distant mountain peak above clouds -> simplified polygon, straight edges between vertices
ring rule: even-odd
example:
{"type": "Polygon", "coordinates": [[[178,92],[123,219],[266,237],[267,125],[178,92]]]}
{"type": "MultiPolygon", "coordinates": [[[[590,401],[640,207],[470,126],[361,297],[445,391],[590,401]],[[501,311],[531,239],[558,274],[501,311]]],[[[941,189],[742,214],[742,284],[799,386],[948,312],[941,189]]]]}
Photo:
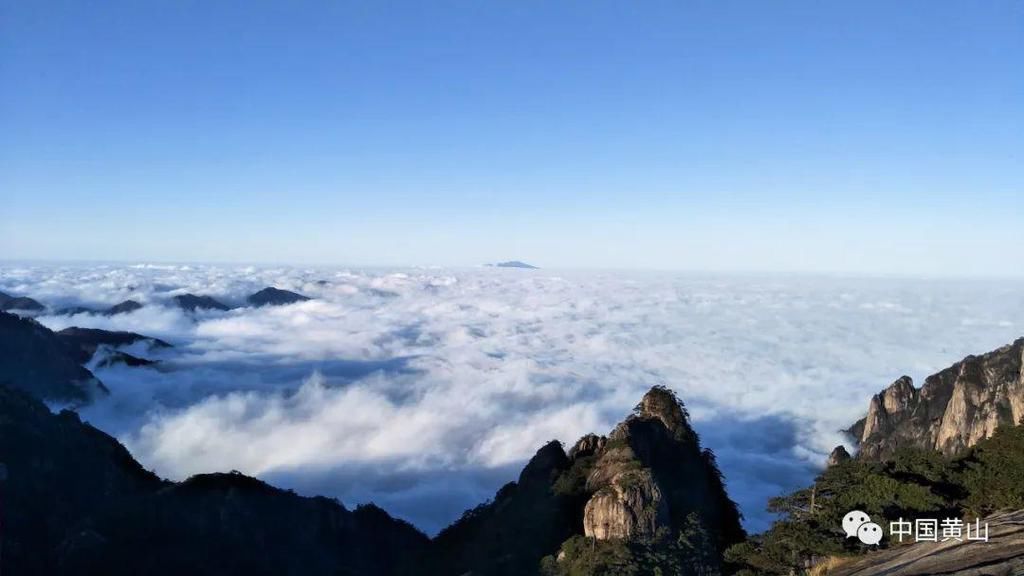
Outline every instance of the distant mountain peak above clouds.
{"type": "Polygon", "coordinates": [[[272,287],[267,287],[247,297],[247,302],[251,305],[257,307],[272,305],[283,305],[310,300],[310,298],[297,293],[272,287]]]}
{"type": "Polygon", "coordinates": [[[515,260],[505,261],[492,264],[488,264],[488,266],[493,267],[510,268],[533,269],[539,269],[538,267],[521,261],[515,260]]]}
{"type": "Polygon", "coordinates": [[[45,307],[37,301],[28,297],[18,297],[7,294],[0,291],[0,310],[10,311],[17,310],[30,311],[34,312],[44,310],[45,307]]]}
{"type": "Polygon", "coordinates": [[[143,307],[143,305],[136,301],[132,300],[126,300],[118,304],[112,306],[102,313],[105,316],[111,316],[133,312],[143,307]]]}
{"type": "Polygon", "coordinates": [[[173,302],[180,308],[189,312],[193,312],[204,309],[209,310],[225,311],[230,310],[230,307],[210,296],[187,293],[179,295],[173,297],[173,302]]]}

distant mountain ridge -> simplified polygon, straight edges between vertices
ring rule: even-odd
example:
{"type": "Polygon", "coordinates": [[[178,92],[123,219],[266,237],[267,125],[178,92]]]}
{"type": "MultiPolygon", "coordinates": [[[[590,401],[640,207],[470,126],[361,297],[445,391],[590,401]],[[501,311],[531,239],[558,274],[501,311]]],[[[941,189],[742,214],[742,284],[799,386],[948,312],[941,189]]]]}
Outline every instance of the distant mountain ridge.
{"type": "Polygon", "coordinates": [[[114,349],[140,342],[148,342],[150,349],[171,347],[166,341],[130,332],[121,332],[71,327],[56,333],[34,320],[6,312],[0,312],[0,383],[25,391],[40,399],[81,406],[110,392],[97,377],[83,365],[89,362],[101,347],[113,353],[103,360],[104,364],[122,363],[131,366],[150,366],[153,362],[114,349]]]}
{"type": "Polygon", "coordinates": [[[82,366],[80,355],[55,333],[33,320],[5,312],[0,312],[0,383],[28,392],[39,398],[75,404],[89,403],[94,397],[109,394],[107,388],[88,370],[82,366]]]}
{"type": "MultiPolygon", "coordinates": [[[[98,308],[80,305],[70,306],[49,310],[46,305],[26,296],[15,297],[0,291],[0,311],[20,311],[32,313],[48,313],[61,316],[72,316],[80,314],[111,316],[133,312],[144,307],[142,303],[130,299],[105,308],[98,308]]],[[[246,297],[246,304],[255,307],[285,305],[310,300],[310,298],[298,293],[273,287],[266,287],[246,297]]],[[[192,314],[198,310],[229,311],[232,307],[211,296],[186,293],[171,297],[166,303],[192,314]]]]}
{"type": "Polygon", "coordinates": [[[514,260],[510,261],[505,261],[489,265],[494,267],[509,268],[536,269],[538,269],[538,267],[521,261],[514,260]]]}
{"type": "Polygon", "coordinates": [[[130,313],[142,308],[142,304],[134,300],[126,300],[104,309],[100,309],[83,306],[73,306],[58,309],[52,313],[58,315],[69,316],[86,313],[87,314],[96,314],[104,316],[114,316],[120,314],[130,313]]]}
{"type": "Polygon", "coordinates": [[[223,311],[230,310],[230,307],[224,304],[212,297],[203,295],[196,295],[189,293],[174,296],[172,299],[177,306],[182,309],[191,312],[204,309],[223,311]]]}
{"type": "Polygon", "coordinates": [[[249,304],[256,307],[284,305],[311,300],[308,297],[291,291],[271,287],[267,287],[247,297],[246,300],[249,304]]]}
{"type": "Polygon", "coordinates": [[[129,345],[139,342],[147,342],[151,348],[171,348],[171,344],[159,339],[141,335],[133,332],[115,331],[74,327],[70,327],[55,333],[59,338],[77,352],[77,360],[82,363],[89,361],[100,346],[116,347],[129,345]]]}
{"type": "Polygon", "coordinates": [[[0,310],[5,311],[13,310],[40,311],[46,309],[43,305],[34,299],[27,297],[16,297],[0,291],[0,310]]]}

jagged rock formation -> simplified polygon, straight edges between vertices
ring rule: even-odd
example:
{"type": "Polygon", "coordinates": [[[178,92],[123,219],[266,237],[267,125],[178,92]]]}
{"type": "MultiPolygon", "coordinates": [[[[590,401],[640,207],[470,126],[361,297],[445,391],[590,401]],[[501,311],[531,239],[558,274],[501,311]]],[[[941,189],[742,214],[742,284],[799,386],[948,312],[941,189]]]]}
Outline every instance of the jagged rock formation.
{"type": "Polygon", "coordinates": [[[247,297],[247,301],[251,306],[260,307],[270,305],[283,305],[310,300],[310,298],[294,292],[279,289],[271,287],[267,287],[247,297]]]}
{"type": "Polygon", "coordinates": [[[230,307],[209,296],[194,295],[189,293],[175,296],[172,299],[176,306],[188,312],[194,312],[197,310],[210,310],[225,311],[230,310],[230,307]]]}
{"type": "Polygon", "coordinates": [[[829,467],[835,466],[851,460],[851,456],[844,446],[840,445],[835,447],[828,458],[827,465],[829,467]]]}
{"type": "Polygon", "coordinates": [[[610,539],[649,539],[654,537],[658,528],[669,525],[668,509],[666,501],[650,471],[641,469],[619,472],[610,478],[607,483],[590,498],[584,509],[584,531],[586,536],[601,540],[610,539]]]}
{"type": "Polygon", "coordinates": [[[34,299],[27,297],[18,297],[12,296],[0,291],[0,310],[5,311],[12,311],[17,310],[34,312],[43,311],[46,307],[34,299]]]}
{"type": "Polygon", "coordinates": [[[97,395],[104,395],[109,392],[100,381],[88,370],[81,366],[80,353],[71,348],[56,334],[36,321],[0,311],[0,383],[28,392],[42,399],[79,404],[87,403],[97,395]]]}
{"type": "Polygon", "coordinates": [[[118,576],[145,574],[156,576],[246,574],[266,575],[287,574],[392,576],[422,574],[419,561],[429,543],[425,536],[406,523],[393,519],[377,507],[367,506],[350,511],[331,499],[301,497],[237,473],[199,475],[181,483],[166,482],[142,468],[116,440],[83,422],[70,410],[53,415],[42,403],[21,392],[0,386],[0,458],[8,472],[3,484],[3,574],[97,575],[118,576]]]}
{"type": "Polygon", "coordinates": [[[669,390],[658,387],[648,392],[630,417],[616,427],[607,438],[587,434],[566,453],[556,441],[544,446],[523,470],[518,482],[505,485],[492,502],[471,510],[434,540],[432,574],[506,575],[535,573],[541,557],[557,554],[563,543],[582,535],[598,540],[645,544],[660,536],[669,535],[669,540],[696,520],[714,539],[707,552],[715,564],[726,547],[744,538],[737,507],[727,496],[712,454],[702,450],[681,404],[669,390]]]}
{"type": "Polygon", "coordinates": [[[937,450],[948,455],[955,454],[991,435],[999,425],[1019,423],[1024,416],[1024,337],[1009,345],[979,356],[969,356],[954,365],[927,378],[921,389],[916,389],[909,377],[903,376],[886,389],[871,399],[866,417],[855,424],[849,431],[860,443],[858,458],[889,458],[902,446],[937,450]]]}
{"type": "Polygon", "coordinates": [[[99,347],[104,346],[113,348],[130,345],[139,342],[146,342],[151,349],[158,348],[168,348],[172,345],[159,339],[146,336],[132,332],[70,327],[56,333],[57,337],[67,345],[76,354],[76,360],[80,363],[88,362],[96,352],[99,347]]]}
{"type": "MultiPolygon", "coordinates": [[[[712,454],[701,450],[698,437],[689,424],[688,417],[681,404],[668,389],[654,388],[646,394],[631,416],[618,425],[594,453],[596,459],[586,481],[586,491],[592,494],[585,507],[583,520],[585,535],[601,539],[622,538],[634,540],[652,539],[659,529],[678,529],[690,513],[696,512],[709,530],[721,537],[723,546],[743,538],[736,506],[728,499],[712,454]]],[[[576,453],[585,453],[592,439],[585,438],[582,446],[575,447],[576,453]]]]}
{"type": "Polygon", "coordinates": [[[931,576],[935,575],[954,576],[1018,576],[1024,573],[1024,511],[997,514],[981,521],[983,525],[987,521],[989,528],[989,542],[975,542],[950,540],[936,543],[922,542],[872,553],[826,572],[830,576],[931,576]]]}

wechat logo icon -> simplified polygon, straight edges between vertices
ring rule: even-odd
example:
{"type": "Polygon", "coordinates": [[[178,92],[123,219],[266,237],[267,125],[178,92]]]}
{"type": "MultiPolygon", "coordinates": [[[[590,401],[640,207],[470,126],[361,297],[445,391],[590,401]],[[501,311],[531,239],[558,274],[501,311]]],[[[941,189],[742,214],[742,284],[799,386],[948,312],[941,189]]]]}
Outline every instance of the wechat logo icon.
{"type": "Polygon", "coordinates": [[[845,515],[842,521],[842,526],[847,538],[856,537],[863,543],[867,545],[877,545],[881,541],[883,534],[881,526],[871,521],[870,517],[864,512],[855,510],[850,512],[845,515]]]}

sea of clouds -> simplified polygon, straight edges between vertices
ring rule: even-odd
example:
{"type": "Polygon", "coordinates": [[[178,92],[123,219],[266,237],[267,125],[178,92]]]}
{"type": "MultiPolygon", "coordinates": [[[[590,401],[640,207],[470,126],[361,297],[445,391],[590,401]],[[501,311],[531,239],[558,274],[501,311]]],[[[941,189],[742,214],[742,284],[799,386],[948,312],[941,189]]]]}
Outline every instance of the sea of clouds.
{"type": "Polygon", "coordinates": [[[113,394],[82,411],[84,418],[119,438],[144,465],[173,480],[202,472],[238,470],[304,493],[334,495],[348,505],[370,501],[432,533],[491,496],[549,439],[570,444],[587,432],[606,433],[627,414],[651,385],[667,384],[685,401],[704,444],[715,451],[732,496],[741,506],[749,530],[763,530],[772,519],[764,509],[767,499],[810,482],[833,446],[849,441],[839,432],[864,414],[869,397],[904,373],[917,381],[968,354],[986,352],[1024,335],[1024,282],[1017,280],[963,280],[616,272],[561,272],[508,269],[357,269],[180,265],[0,265],[0,291],[33,297],[49,306],[110,305],[131,297],[147,306],[117,317],[41,315],[38,320],[52,329],[76,326],[133,331],[170,341],[175,348],[150,353],[162,361],[157,368],[98,367],[95,372],[113,394]],[[287,306],[188,314],[167,304],[172,296],[190,291],[241,306],[246,295],[266,286],[298,291],[314,300],[287,306]]]}

